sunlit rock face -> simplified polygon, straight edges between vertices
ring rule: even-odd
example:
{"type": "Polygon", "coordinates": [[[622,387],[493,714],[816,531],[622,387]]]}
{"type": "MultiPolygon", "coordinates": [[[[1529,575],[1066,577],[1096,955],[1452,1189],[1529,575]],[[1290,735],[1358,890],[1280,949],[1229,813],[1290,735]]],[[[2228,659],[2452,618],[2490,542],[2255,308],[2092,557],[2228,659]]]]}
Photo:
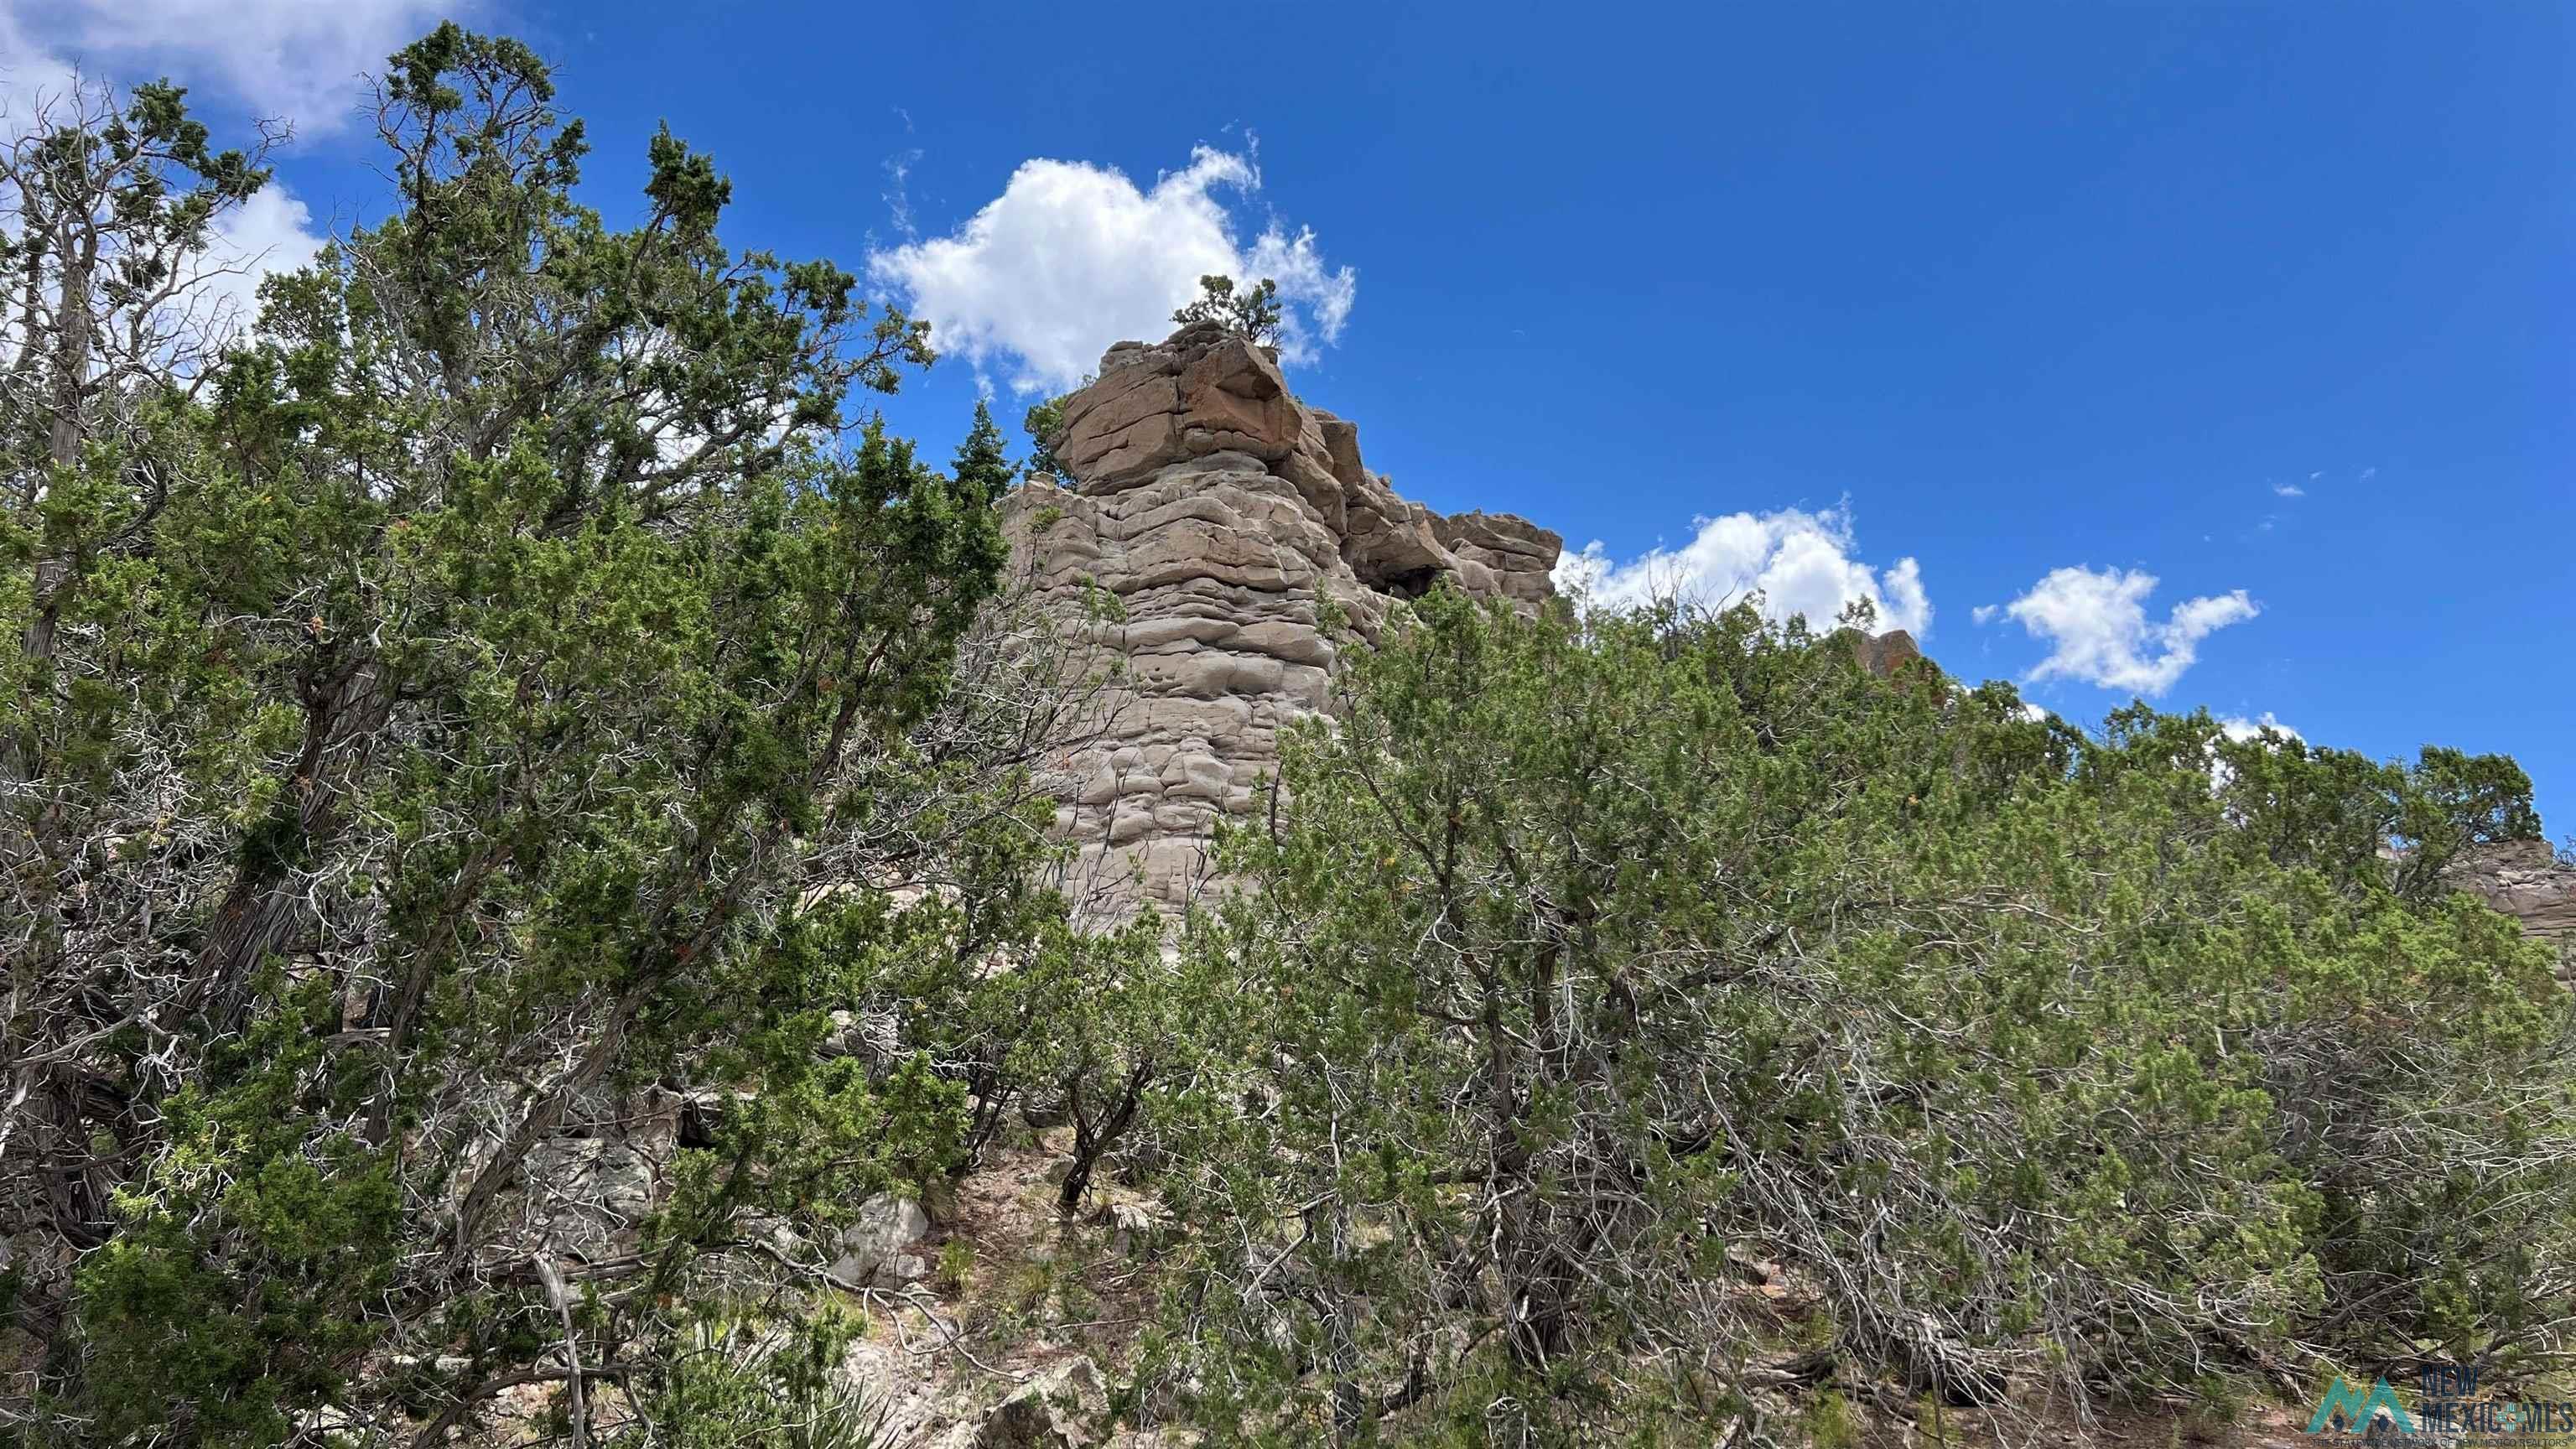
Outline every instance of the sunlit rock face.
{"type": "Polygon", "coordinates": [[[1161,344],[1119,343],[1105,355],[1098,379],[1068,399],[1056,455],[1070,476],[1015,492],[1007,525],[1021,565],[1093,645],[1090,668],[1116,667],[1097,717],[1057,762],[1075,784],[1059,809],[1056,828],[1079,847],[1072,888],[1095,918],[1146,904],[1174,911],[1207,887],[1215,822],[1264,809],[1282,728],[1325,709],[1338,638],[1375,641],[1393,607],[1447,579],[1468,594],[1534,611],[1549,595],[1562,538],[1512,515],[1442,515],[1403,499],[1362,463],[1357,425],[1297,401],[1269,351],[1204,323],[1184,328],[1161,344]],[[1347,632],[1326,628],[1328,610],[1347,620],[1347,632]]]}
{"type": "Polygon", "coordinates": [[[2576,945],[2576,868],[2561,864],[2552,848],[2543,840],[2494,842],[2477,848],[2452,865],[2446,876],[2452,884],[2480,898],[2497,911],[2517,918],[2531,934],[2566,945],[2576,945]]]}

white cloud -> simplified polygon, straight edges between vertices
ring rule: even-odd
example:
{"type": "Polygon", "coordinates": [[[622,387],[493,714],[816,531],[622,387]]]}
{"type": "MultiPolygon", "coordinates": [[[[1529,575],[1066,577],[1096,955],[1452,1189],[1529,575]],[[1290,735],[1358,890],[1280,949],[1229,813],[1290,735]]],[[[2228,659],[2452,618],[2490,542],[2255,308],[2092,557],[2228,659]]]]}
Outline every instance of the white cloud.
{"type": "MultiPolygon", "coordinates": [[[[424,33],[459,6],[428,0],[67,0],[31,5],[22,0],[0,0],[0,53],[38,53],[75,60],[87,74],[131,81],[166,75],[183,86],[224,95],[259,115],[287,119],[305,134],[329,133],[349,123],[363,91],[362,73],[380,72],[388,55],[424,33]]],[[[12,75],[13,90],[25,82],[12,75]]]]}
{"type": "Polygon", "coordinates": [[[71,62],[28,35],[14,3],[0,0],[0,123],[0,133],[15,135],[23,131],[38,104],[68,95],[79,79],[71,62]]]}
{"type": "MultiPolygon", "coordinates": [[[[2304,737],[2298,730],[2283,723],[2267,710],[2254,720],[2231,716],[2217,720],[2222,738],[2235,743],[2249,743],[2263,740],[2266,729],[2289,740],[2304,741],[2304,737]]],[[[2208,751],[2208,767],[2213,791],[2223,790],[2234,780],[2235,772],[2231,766],[2216,756],[2216,750],[2208,751]]],[[[2278,749],[2277,743],[2267,744],[2267,752],[2278,749]]]]}
{"type": "Polygon", "coordinates": [[[1878,630],[1903,628],[1921,637],[1929,634],[1933,615],[1915,558],[1906,557],[1882,571],[1849,557],[1856,542],[1847,507],[1810,512],[1793,508],[1758,515],[1744,512],[1695,520],[1696,536],[1678,549],[1657,548],[1624,564],[1614,564],[1599,540],[1561,559],[1554,576],[1561,591],[1586,593],[1593,601],[1615,607],[1632,606],[1668,596],[1692,604],[1723,605],[1759,593],[1764,614],[1777,622],[1802,615],[1816,629],[1832,628],[1846,604],[1865,599],[1876,609],[1878,630]]]}
{"type": "Polygon", "coordinates": [[[1976,625],[1983,626],[1990,623],[2001,611],[2001,606],[1992,604],[1974,606],[1971,612],[1971,618],[1976,625]]]}
{"type": "Polygon", "coordinates": [[[1292,361],[1312,359],[1313,340],[1302,332],[1307,319],[1326,344],[1337,343],[1356,301],[1357,282],[1355,269],[1345,266],[1337,270],[1328,267],[1321,256],[1313,230],[1302,226],[1292,238],[1273,223],[1258,236],[1239,276],[1276,280],[1280,296],[1300,306],[1305,315],[1294,334],[1283,336],[1283,356],[1292,361]],[[1301,355],[1289,356],[1293,348],[1301,355]]]}
{"type": "Polygon", "coordinates": [[[1312,232],[1269,221],[1247,247],[1220,191],[1257,192],[1261,176],[1249,156],[1200,146],[1187,167],[1141,189],[1119,170],[1085,163],[1032,158],[1016,170],[1000,194],[949,235],[907,243],[871,256],[871,278],[903,294],[914,314],[931,322],[935,347],[965,357],[978,371],[1005,370],[1017,391],[1064,390],[1094,368],[1106,346],[1121,339],[1159,339],[1170,331],[1170,313],[1196,296],[1201,275],[1224,273],[1244,282],[1272,277],[1287,307],[1281,342],[1284,360],[1310,362],[1318,345],[1339,341],[1358,289],[1354,269],[1327,267],[1312,232]]]}
{"type": "Polygon", "coordinates": [[[896,228],[908,241],[917,237],[908,190],[908,182],[912,166],[918,163],[924,153],[919,147],[913,147],[888,157],[880,164],[888,180],[887,188],[881,195],[896,228]]]}
{"type": "Polygon", "coordinates": [[[311,216],[306,205],[273,180],[240,206],[218,218],[209,259],[221,273],[208,275],[206,286],[221,302],[232,323],[245,327],[256,315],[258,286],[267,275],[298,270],[311,262],[326,238],[311,230],[311,216]]]}
{"type": "Polygon", "coordinates": [[[2298,730],[2281,722],[2271,711],[2266,711],[2252,720],[2235,716],[2223,717],[2217,721],[2223,735],[2229,740],[2242,743],[2258,739],[2266,728],[2291,739],[2305,740],[2303,734],[2298,730]]]}
{"type": "Polygon", "coordinates": [[[2304,497],[2306,490],[2297,484],[2275,484],[2271,490],[2277,495],[2284,498],[2297,498],[2304,497]]]}
{"type": "MultiPolygon", "coordinates": [[[[217,216],[207,251],[187,260],[194,283],[152,318],[145,333],[174,357],[193,355],[196,349],[238,334],[256,317],[258,285],[269,274],[297,269],[309,263],[325,239],[311,229],[310,209],[274,178],[246,202],[217,216]]],[[[125,92],[95,67],[85,70],[32,36],[18,11],[0,7],[0,141],[19,136],[46,116],[65,118],[94,111],[109,96],[121,104],[125,92]]],[[[0,232],[14,231],[17,217],[14,194],[0,187],[0,232]]]]}
{"type": "Polygon", "coordinates": [[[2198,643],[2216,630],[2257,616],[2260,607],[2241,589],[2222,595],[2193,598],[2175,606],[2164,623],[2150,622],[2143,605],[2158,583],[2156,577],[2143,571],[2070,567],[2054,570],[2004,610],[2033,636],[2051,642],[2053,652],[2029,673],[2032,681],[2061,676],[2149,696],[2162,695],[2196,660],[2198,643]]]}

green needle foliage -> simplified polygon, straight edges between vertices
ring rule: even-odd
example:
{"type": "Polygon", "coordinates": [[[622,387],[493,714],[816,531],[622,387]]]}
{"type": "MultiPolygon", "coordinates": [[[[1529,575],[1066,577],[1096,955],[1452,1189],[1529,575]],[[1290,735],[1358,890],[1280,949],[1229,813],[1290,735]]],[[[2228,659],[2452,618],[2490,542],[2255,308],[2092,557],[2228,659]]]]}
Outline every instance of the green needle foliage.
{"type": "Polygon", "coordinates": [[[1232,277],[1218,274],[1201,277],[1201,295],[1172,313],[1172,320],[1178,327],[1211,321],[1256,344],[1275,343],[1283,320],[1275,280],[1266,278],[1240,290],[1232,277]]]}
{"type": "Polygon", "coordinates": [[[87,111],[17,157],[16,188],[68,218],[20,236],[0,464],[5,466],[0,852],[6,892],[0,1217],[12,1243],[9,1323],[45,1351],[34,1399],[14,1399],[0,1433],[32,1441],[278,1444],[327,1422],[436,1436],[512,1383],[593,1377],[649,1400],[704,1386],[703,1288],[781,1220],[824,1221],[877,1190],[947,1174],[967,1152],[968,1091],[918,1054],[869,1065],[817,1054],[828,1017],[898,971],[957,969],[1044,914],[1025,887],[1037,826],[980,714],[951,694],[962,646],[999,591],[1004,553],[994,508],[1011,468],[985,416],[945,474],[875,424],[844,431],[847,398],[930,361],[922,326],[858,302],[847,271],[723,245],[729,182],[668,132],[653,139],[641,221],[619,228],[571,199],[586,144],[527,49],[448,26],[393,57],[379,112],[396,209],[268,289],[256,337],[191,359],[118,339],[166,315],[83,259],[193,239],[261,179],[242,155],[210,153],[170,87],[140,91],[129,114],[87,111]],[[625,1254],[566,1256],[532,1165],[655,1104],[688,1120],[669,1195],[625,1254]],[[904,908],[856,882],[935,885],[904,908]]]}
{"type": "Polygon", "coordinates": [[[1277,821],[1231,842],[1248,891],[1195,939],[1243,982],[1226,1026],[1249,1113],[1211,1120],[1178,1180],[1183,1217],[1241,1227],[1209,1237],[1164,1355],[1202,1417],[1262,1442],[1596,1441],[1741,1414],[1746,1390],[1858,1371],[1959,1401],[2080,1403],[2435,1342],[2461,1356],[2539,1348],[2570,1287],[2568,1004],[2545,955],[2507,920],[2441,888],[2440,862],[2476,841],[2532,831],[2527,784],[2509,762],[2436,752],[2403,769],[2279,737],[2229,743],[2206,717],[2123,711],[2100,739],[2024,718],[2008,686],[1962,691],[1926,665],[1875,679],[1848,645],[1733,613],[1524,620],[1439,591],[1385,648],[1350,664],[1338,726],[1306,728],[1289,755],[1277,821]],[[1817,1315],[1792,1341],[1745,1273],[1772,1262],[1817,1315]],[[2392,834],[2411,844],[2400,869],[2379,855],[2392,834]]]}

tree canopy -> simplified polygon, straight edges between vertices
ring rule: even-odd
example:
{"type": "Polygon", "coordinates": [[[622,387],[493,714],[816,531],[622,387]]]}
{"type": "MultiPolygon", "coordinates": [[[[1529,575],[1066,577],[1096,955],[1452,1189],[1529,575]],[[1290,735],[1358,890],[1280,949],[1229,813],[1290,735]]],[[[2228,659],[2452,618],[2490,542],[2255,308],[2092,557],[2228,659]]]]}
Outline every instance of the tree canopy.
{"type": "Polygon", "coordinates": [[[1922,663],[1882,680],[1858,665],[1848,633],[1815,639],[1753,613],[1519,617],[1438,590],[1386,646],[1347,665],[1336,723],[1303,728],[1272,820],[1233,839],[1248,889],[1194,938],[1240,982],[1226,1015],[1252,1113],[1206,1118],[1176,1190],[1198,1218],[1265,1227],[1201,1239],[1197,1299],[1166,1348],[1175,1380],[1217,1390],[1257,1442],[1491,1435],[1570,1443],[1737,1422],[1751,1387],[1865,1374],[1961,1403],[2193,1394],[2220,1377],[2439,1344],[2462,1356],[2545,1352],[2570,1285],[2568,1006],[2545,949],[2442,883],[2440,861],[2475,842],[2528,829],[2527,784],[2508,762],[2435,750],[2404,768],[2276,736],[2234,742],[2205,717],[2122,711],[2100,738],[2025,717],[2008,685],[1965,691],[1922,663]],[[1744,1275],[1756,1263],[1813,1305],[1794,1342],[1744,1275]],[[2415,844],[2393,872],[2380,849],[2394,832],[2415,844]]]}
{"type": "Polygon", "coordinates": [[[848,271],[722,243],[729,182],[667,130],[654,138],[639,220],[617,226],[571,198],[587,143],[526,47],[447,26],[393,57],[377,113],[398,208],[267,287],[257,335],[209,358],[111,341],[158,326],[211,219],[262,180],[242,153],[213,153],[173,87],[145,87],[124,112],[87,110],[16,155],[21,289],[0,438],[8,482],[0,844],[8,890],[0,1186],[14,1323],[50,1348],[39,1397],[11,1407],[10,1436],[274,1444],[311,1429],[318,1405],[417,1414],[422,1443],[496,1390],[542,1368],[575,1320],[597,1371],[631,1386],[693,1333],[689,1292],[762,1215],[828,1218],[875,1186],[945,1172],[965,1150],[963,1090],[916,1058],[875,1077],[812,1052],[856,960],[952,960],[1022,926],[1032,827],[953,689],[963,645],[1001,586],[1002,436],[984,416],[945,473],[846,405],[930,360],[921,325],[858,301],[848,271]],[[570,1128],[655,1111],[691,1115],[681,1183],[624,1262],[556,1263],[540,1181],[570,1128]],[[858,879],[938,886],[909,909],[827,888],[858,879]],[[719,1087],[739,1110],[674,1105],[719,1087]]]}
{"type": "Polygon", "coordinates": [[[1216,274],[1201,277],[1201,295],[1172,313],[1175,325],[1186,326],[1202,322],[1212,322],[1259,345],[1276,341],[1282,319],[1275,280],[1265,278],[1241,290],[1231,276],[1216,274]]]}

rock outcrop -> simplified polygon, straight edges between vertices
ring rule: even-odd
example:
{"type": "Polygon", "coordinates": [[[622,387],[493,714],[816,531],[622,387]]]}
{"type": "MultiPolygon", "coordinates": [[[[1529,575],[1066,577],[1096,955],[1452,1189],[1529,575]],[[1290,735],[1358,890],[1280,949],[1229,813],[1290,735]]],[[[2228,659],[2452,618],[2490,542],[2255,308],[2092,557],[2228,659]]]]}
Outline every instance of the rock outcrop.
{"type": "Polygon", "coordinates": [[[2540,840],[2495,842],[2472,851],[2448,870],[2447,879],[2502,913],[2519,919],[2530,934],[2559,944],[2563,948],[2576,947],[2576,866],[2562,864],[2548,843],[2540,840]]]}
{"type": "Polygon", "coordinates": [[[1854,630],[1852,636],[1855,657],[1865,670],[1882,678],[1893,677],[1901,668],[1926,658],[1909,631],[1897,629],[1873,636],[1854,630]]]}
{"type": "Polygon", "coordinates": [[[1060,767],[1075,783],[1058,814],[1058,829],[1080,847],[1073,893],[1093,912],[1114,913],[1141,901],[1178,909],[1208,882],[1208,846],[1218,819],[1261,809],[1284,727],[1324,709],[1339,638],[1376,639],[1392,607],[1448,578],[1469,595],[1534,610],[1548,597],[1562,538],[1512,515],[1442,515],[1400,497],[1362,462],[1356,425],[1297,400],[1270,352],[1212,324],[1194,324],[1158,345],[1122,342],[1104,356],[1098,380],[1067,399],[1055,452],[1069,477],[1015,493],[1007,522],[1023,568],[1082,630],[1094,664],[1114,665],[1098,733],[1068,745],[1060,767]]]}

